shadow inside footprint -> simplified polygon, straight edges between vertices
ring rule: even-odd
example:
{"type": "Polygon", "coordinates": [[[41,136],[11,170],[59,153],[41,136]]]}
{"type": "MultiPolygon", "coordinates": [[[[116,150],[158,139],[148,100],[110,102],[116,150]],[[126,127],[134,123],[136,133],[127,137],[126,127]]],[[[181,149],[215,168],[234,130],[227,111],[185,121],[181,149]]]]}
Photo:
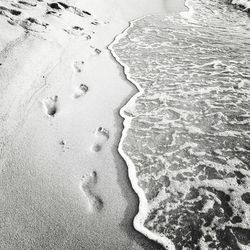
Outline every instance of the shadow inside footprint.
{"type": "Polygon", "coordinates": [[[80,187],[86,197],[88,201],[88,210],[92,212],[95,211],[100,211],[103,207],[103,203],[102,199],[98,196],[94,194],[93,190],[97,182],[97,174],[94,170],[92,173],[88,174],[82,176],[80,184],[80,187]]]}
{"type": "Polygon", "coordinates": [[[91,149],[92,151],[97,152],[101,151],[102,147],[100,144],[96,144],[92,145],[91,149]]]}
{"type": "Polygon", "coordinates": [[[57,112],[57,106],[58,96],[54,96],[54,97],[47,98],[47,99],[43,101],[43,104],[46,114],[50,116],[55,116],[55,115],[57,112]]]}
{"type": "Polygon", "coordinates": [[[91,147],[91,151],[96,152],[102,151],[101,150],[104,143],[105,145],[105,143],[109,138],[109,131],[106,129],[102,127],[99,127],[95,132],[96,139],[94,143],[91,147]]]}

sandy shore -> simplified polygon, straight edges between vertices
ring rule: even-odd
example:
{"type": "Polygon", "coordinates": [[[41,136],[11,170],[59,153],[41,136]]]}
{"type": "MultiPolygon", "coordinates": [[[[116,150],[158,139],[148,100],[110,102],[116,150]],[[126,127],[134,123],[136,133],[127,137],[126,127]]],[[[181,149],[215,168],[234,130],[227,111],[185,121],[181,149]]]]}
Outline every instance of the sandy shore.
{"type": "Polygon", "coordinates": [[[0,26],[4,36],[0,36],[0,84],[1,88],[0,125],[0,190],[1,194],[0,241],[1,249],[159,249],[160,247],[133,229],[132,220],[138,209],[138,200],[131,187],[127,174],[127,167],[117,151],[122,129],[122,119],[119,115],[119,110],[137,90],[125,79],[122,69],[112,57],[107,47],[128,25],[128,21],[148,14],[183,11],[183,1],[149,1],[145,0],[120,2],[95,0],[65,2],[68,8],[53,9],[44,2],[26,1],[38,5],[13,6],[16,1],[0,1],[4,14],[0,16],[0,26]],[[18,15],[13,14],[12,9],[22,12],[18,15]],[[44,14],[53,10],[54,14],[44,14]],[[87,11],[90,15],[80,11],[87,11]]]}

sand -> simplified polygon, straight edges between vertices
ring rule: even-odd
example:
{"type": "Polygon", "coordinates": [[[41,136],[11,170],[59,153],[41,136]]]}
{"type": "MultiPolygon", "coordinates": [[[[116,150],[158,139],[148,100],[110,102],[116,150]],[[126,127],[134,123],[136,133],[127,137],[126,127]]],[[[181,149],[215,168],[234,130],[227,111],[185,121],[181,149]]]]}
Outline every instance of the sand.
{"type": "Polygon", "coordinates": [[[178,12],[185,10],[182,1],[162,1],[136,0],[119,1],[107,0],[64,1],[67,5],[74,6],[66,9],[61,6],[59,11],[48,8],[47,2],[27,1],[29,5],[12,6],[18,1],[1,1],[2,11],[0,17],[1,34],[0,39],[0,155],[0,198],[1,202],[0,217],[0,249],[160,249],[159,245],[151,241],[133,229],[132,222],[138,208],[138,199],[131,187],[127,172],[127,167],[117,150],[121,135],[123,121],[119,114],[120,109],[137,90],[125,79],[122,68],[115,61],[107,47],[128,25],[129,21],[147,14],[178,12]],[[20,16],[11,14],[10,9],[21,10],[20,16]],[[48,15],[44,14],[49,10],[56,12],[48,15]],[[78,10],[88,11],[89,15],[78,10]]]}

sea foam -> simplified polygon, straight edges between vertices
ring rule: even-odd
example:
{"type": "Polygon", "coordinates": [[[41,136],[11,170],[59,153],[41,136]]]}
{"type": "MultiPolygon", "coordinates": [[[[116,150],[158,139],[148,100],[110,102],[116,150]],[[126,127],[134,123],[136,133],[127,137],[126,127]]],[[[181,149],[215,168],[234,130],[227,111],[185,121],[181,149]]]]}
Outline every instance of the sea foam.
{"type": "Polygon", "coordinates": [[[133,223],[136,229],[170,249],[240,249],[250,243],[250,212],[249,208],[250,186],[250,87],[249,63],[250,57],[249,19],[246,14],[235,9],[225,1],[209,1],[189,0],[185,3],[190,9],[189,13],[167,16],[147,16],[131,22],[130,26],[110,46],[112,54],[123,67],[127,77],[137,88],[139,92],[121,109],[121,115],[124,119],[124,129],[118,150],[127,163],[132,186],[140,198],[139,211],[133,223]]]}

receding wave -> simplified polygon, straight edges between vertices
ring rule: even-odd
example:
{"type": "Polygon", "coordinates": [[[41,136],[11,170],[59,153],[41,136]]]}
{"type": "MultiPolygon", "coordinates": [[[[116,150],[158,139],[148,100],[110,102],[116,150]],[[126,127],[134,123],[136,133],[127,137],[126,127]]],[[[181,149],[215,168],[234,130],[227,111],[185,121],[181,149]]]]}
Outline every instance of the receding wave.
{"type": "Polygon", "coordinates": [[[250,13],[250,0],[230,0],[230,3],[238,7],[244,11],[250,13]]]}
{"type": "Polygon", "coordinates": [[[190,0],[186,2],[190,12],[167,16],[148,16],[132,22],[130,26],[122,35],[118,36],[110,47],[113,55],[124,68],[128,79],[136,85],[139,91],[121,110],[121,114],[124,118],[124,130],[119,147],[119,151],[128,164],[129,174],[132,184],[140,199],[139,212],[134,221],[136,229],[170,249],[246,249],[250,244],[250,75],[250,18],[243,12],[236,9],[225,0],[190,0]]]}

